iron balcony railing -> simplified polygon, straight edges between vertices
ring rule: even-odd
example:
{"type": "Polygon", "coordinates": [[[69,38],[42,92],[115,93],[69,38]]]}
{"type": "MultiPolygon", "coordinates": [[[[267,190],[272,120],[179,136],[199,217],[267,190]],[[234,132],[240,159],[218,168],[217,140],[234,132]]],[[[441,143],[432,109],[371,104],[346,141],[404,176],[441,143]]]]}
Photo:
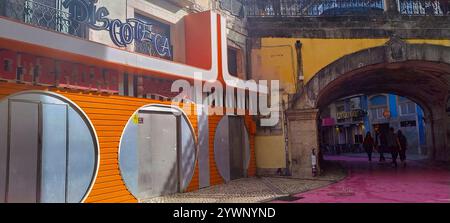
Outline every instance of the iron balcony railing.
{"type": "Polygon", "coordinates": [[[251,17],[278,16],[292,17],[303,16],[325,16],[348,15],[360,14],[364,15],[368,13],[382,14],[384,6],[383,0],[246,0],[245,3],[247,16],[251,17]]]}
{"type": "Polygon", "coordinates": [[[436,16],[449,15],[450,5],[450,1],[448,0],[398,0],[400,14],[405,15],[429,15],[436,16]]]}
{"type": "Polygon", "coordinates": [[[3,16],[18,20],[31,25],[55,31],[72,35],[83,38],[87,38],[87,25],[76,22],[72,19],[71,14],[65,9],[62,6],[61,0],[0,0],[0,14],[3,16]]]}
{"type": "MultiPolygon", "coordinates": [[[[385,10],[384,0],[244,0],[246,15],[249,17],[287,17],[330,16],[342,16],[359,15],[363,16],[370,15],[381,15],[385,10]]],[[[400,15],[427,15],[440,16],[449,14],[449,0],[396,0],[398,10],[400,15]]]]}

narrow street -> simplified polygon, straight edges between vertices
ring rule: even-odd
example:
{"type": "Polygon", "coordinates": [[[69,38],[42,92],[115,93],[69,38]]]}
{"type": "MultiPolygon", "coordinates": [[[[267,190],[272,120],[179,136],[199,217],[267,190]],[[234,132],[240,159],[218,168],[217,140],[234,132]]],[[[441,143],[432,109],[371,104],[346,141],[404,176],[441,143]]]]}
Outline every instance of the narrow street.
{"type": "MultiPolygon", "coordinates": [[[[409,161],[406,168],[402,167],[394,168],[390,165],[390,158],[387,162],[382,164],[378,163],[377,156],[370,164],[365,157],[359,156],[330,156],[325,159],[338,161],[348,169],[348,176],[343,180],[337,183],[326,186],[322,188],[294,195],[295,199],[290,202],[303,203],[418,203],[446,203],[450,202],[450,170],[447,165],[432,164],[419,160],[409,161]]],[[[286,201],[273,201],[276,202],[288,202],[286,201]]]]}

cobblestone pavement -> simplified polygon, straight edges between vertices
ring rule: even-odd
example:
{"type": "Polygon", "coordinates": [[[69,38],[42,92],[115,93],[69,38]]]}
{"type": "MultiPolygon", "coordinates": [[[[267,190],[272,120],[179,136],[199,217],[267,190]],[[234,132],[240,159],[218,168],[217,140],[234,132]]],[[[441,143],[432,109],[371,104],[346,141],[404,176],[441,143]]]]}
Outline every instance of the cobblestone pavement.
{"type": "Polygon", "coordinates": [[[149,199],[140,201],[144,203],[246,203],[267,202],[277,199],[289,197],[289,195],[299,193],[326,186],[333,183],[337,182],[345,177],[346,175],[345,171],[336,163],[330,163],[329,171],[325,170],[321,177],[302,179],[296,179],[281,177],[260,177],[246,178],[232,181],[226,184],[218,185],[202,189],[194,192],[182,193],[149,199]]]}

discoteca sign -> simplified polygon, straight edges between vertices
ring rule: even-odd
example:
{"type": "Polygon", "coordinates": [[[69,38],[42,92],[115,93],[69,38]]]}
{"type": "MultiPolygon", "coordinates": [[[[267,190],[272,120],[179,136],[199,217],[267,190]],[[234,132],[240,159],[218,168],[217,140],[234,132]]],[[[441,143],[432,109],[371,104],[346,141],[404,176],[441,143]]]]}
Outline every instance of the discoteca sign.
{"type": "Polygon", "coordinates": [[[97,0],[64,0],[62,4],[64,8],[68,9],[71,15],[70,19],[71,19],[75,22],[86,24],[92,29],[97,30],[104,30],[108,31],[112,42],[119,47],[125,47],[131,44],[135,41],[152,43],[150,44],[160,57],[167,57],[171,58],[170,42],[169,38],[158,33],[153,32],[152,29],[153,24],[145,22],[135,18],[131,18],[123,22],[119,19],[109,19],[110,11],[105,7],[96,7],[97,0]]]}

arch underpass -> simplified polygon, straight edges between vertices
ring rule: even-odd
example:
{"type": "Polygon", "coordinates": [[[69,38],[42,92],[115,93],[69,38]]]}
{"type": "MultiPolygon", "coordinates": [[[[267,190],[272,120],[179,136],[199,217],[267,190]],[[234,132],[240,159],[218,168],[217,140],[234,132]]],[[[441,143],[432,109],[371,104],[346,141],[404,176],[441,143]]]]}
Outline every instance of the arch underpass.
{"type": "Polygon", "coordinates": [[[427,157],[431,160],[446,161],[450,160],[448,115],[447,106],[449,88],[450,64],[450,47],[425,44],[408,44],[400,39],[393,37],[383,46],[363,50],[343,57],[326,66],[313,77],[294,98],[291,107],[287,112],[291,156],[292,158],[291,168],[293,177],[309,176],[311,172],[311,153],[313,148],[319,148],[318,135],[318,120],[321,109],[338,99],[357,94],[367,94],[390,93],[409,98],[424,109],[424,120],[427,126],[426,137],[428,149],[427,157]]]}

